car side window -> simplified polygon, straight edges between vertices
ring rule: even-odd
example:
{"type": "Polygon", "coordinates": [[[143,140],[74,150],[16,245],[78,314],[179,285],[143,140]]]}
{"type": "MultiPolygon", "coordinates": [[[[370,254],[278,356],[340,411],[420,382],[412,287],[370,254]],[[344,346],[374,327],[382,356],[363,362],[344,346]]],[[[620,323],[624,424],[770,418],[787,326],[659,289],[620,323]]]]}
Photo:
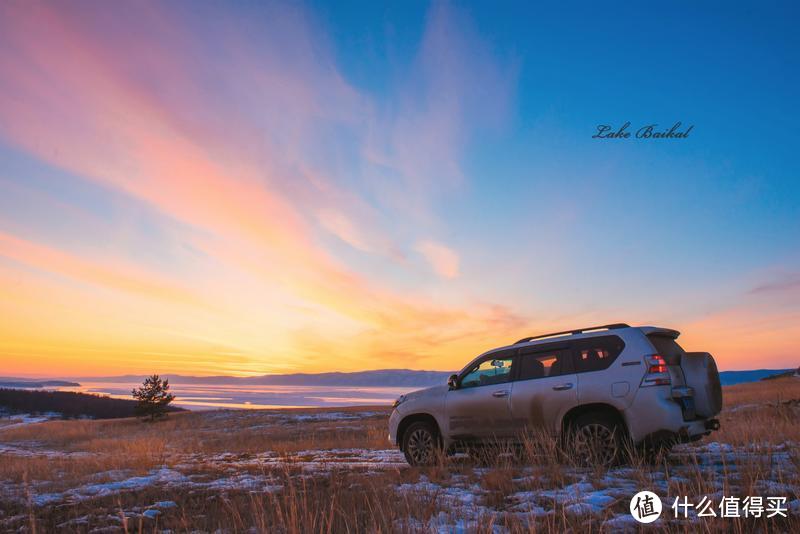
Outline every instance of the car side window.
{"type": "Polygon", "coordinates": [[[624,347],[624,342],[617,336],[599,336],[582,340],[575,345],[575,362],[576,372],[589,372],[607,369],[616,358],[622,351],[624,347]]]}
{"type": "Polygon", "coordinates": [[[526,380],[567,374],[572,372],[569,357],[569,352],[565,350],[534,351],[536,349],[530,349],[526,351],[521,351],[519,358],[517,380],[526,380]]]}
{"type": "Polygon", "coordinates": [[[491,358],[481,362],[463,377],[460,384],[460,388],[465,388],[506,383],[510,380],[511,371],[513,359],[510,355],[506,357],[491,358]]]}

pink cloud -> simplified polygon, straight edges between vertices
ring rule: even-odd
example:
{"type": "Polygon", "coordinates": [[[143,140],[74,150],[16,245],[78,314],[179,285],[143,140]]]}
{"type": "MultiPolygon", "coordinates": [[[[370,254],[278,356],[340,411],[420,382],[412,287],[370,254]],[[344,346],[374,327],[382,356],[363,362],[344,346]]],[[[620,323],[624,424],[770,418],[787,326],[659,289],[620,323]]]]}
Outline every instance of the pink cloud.
{"type": "Polygon", "coordinates": [[[430,240],[422,240],[417,245],[417,250],[422,254],[433,269],[439,276],[448,279],[456,278],[459,274],[459,257],[457,253],[448,247],[440,243],[430,240]]]}

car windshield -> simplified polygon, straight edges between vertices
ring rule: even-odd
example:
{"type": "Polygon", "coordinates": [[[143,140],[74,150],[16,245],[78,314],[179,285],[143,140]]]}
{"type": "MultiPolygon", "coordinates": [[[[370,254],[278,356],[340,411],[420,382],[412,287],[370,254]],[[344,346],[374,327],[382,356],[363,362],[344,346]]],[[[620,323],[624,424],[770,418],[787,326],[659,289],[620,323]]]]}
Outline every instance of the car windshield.
{"type": "Polygon", "coordinates": [[[461,384],[461,388],[503,383],[508,381],[510,374],[512,361],[510,357],[503,359],[492,359],[483,361],[462,378],[461,384]]]}

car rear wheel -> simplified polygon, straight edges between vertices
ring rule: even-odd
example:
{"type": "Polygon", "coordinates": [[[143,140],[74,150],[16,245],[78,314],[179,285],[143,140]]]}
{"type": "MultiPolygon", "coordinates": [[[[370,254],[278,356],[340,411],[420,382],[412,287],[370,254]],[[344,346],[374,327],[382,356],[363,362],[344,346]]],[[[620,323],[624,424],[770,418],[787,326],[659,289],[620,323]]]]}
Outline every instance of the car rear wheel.
{"type": "Polygon", "coordinates": [[[571,426],[570,434],[568,455],[577,459],[579,463],[609,467],[619,462],[623,455],[623,428],[615,419],[604,414],[585,414],[578,417],[571,426]]]}
{"type": "Polygon", "coordinates": [[[438,431],[431,423],[425,422],[414,422],[406,430],[403,436],[403,451],[406,459],[411,466],[420,466],[431,465],[436,461],[437,455],[440,449],[440,440],[438,431]]]}

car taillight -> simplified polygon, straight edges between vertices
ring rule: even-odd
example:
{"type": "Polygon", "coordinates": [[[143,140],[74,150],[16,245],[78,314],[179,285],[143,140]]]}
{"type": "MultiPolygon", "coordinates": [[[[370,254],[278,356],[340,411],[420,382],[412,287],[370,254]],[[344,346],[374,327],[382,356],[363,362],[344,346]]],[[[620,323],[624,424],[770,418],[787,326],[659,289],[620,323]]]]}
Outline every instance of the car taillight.
{"type": "Polygon", "coordinates": [[[665,359],[661,356],[657,354],[650,356],[648,373],[667,373],[667,366],[665,359]]]}
{"type": "Polygon", "coordinates": [[[641,386],[671,385],[671,379],[667,367],[666,360],[660,355],[654,354],[645,357],[645,363],[647,367],[647,372],[642,381],[641,386]]]}

